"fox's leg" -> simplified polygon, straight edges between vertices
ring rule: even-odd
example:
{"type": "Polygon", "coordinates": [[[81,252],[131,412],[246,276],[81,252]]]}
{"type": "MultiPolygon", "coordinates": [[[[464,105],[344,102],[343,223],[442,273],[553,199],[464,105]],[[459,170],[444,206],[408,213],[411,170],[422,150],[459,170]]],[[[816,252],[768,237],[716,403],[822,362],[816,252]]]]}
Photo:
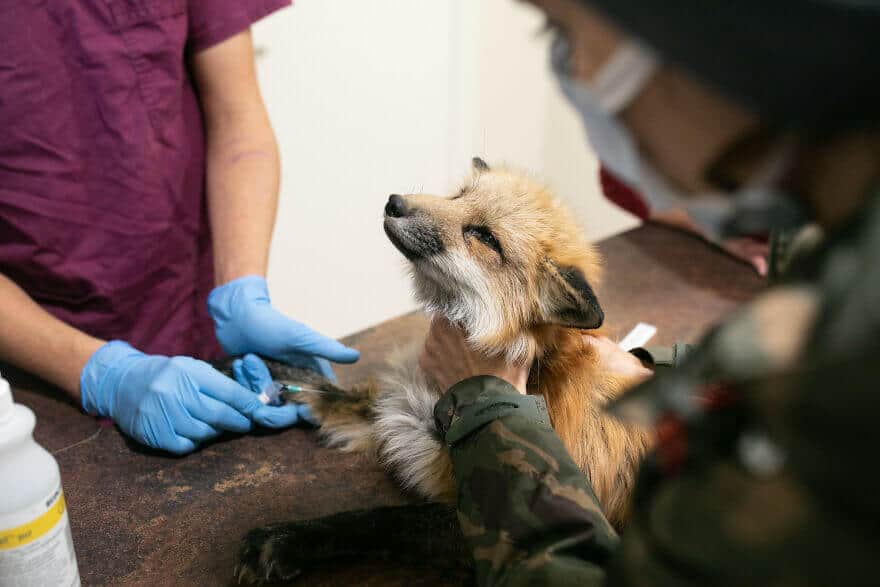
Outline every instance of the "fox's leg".
{"type": "Polygon", "coordinates": [[[326,445],[348,452],[373,452],[375,448],[373,440],[374,408],[377,392],[376,386],[372,382],[356,385],[349,389],[342,389],[328,382],[322,386],[304,390],[291,395],[286,395],[286,399],[309,406],[313,416],[320,425],[318,434],[326,445]]]}
{"type": "MultiPolygon", "coordinates": [[[[341,388],[318,373],[262,357],[276,383],[298,385],[305,390],[293,394],[283,393],[285,400],[305,404],[309,406],[315,419],[321,424],[319,434],[327,445],[349,452],[373,450],[372,434],[373,404],[375,400],[376,388],[372,383],[361,384],[348,389],[341,388]]],[[[229,376],[232,376],[232,358],[214,362],[214,366],[229,376]]]]}
{"type": "Polygon", "coordinates": [[[454,509],[448,506],[434,503],[419,504],[345,512],[319,519],[266,526],[250,531],[242,542],[235,571],[235,579],[242,584],[261,584],[290,581],[299,575],[340,558],[383,559],[417,563],[469,572],[471,558],[460,532],[454,509]]]}
{"type": "Polygon", "coordinates": [[[426,498],[452,502],[455,492],[452,467],[447,448],[436,428],[432,408],[441,395],[435,384],[428,381],[418,365],[418,345],[399,351],[389,358],[387,369],[378,385],[371,382],[344,389],[316,374],[268,360],[266,362],[276,381],[301,385],[305,390],[285,396],[287,400],[308,405],[321,427],[318,432],[327,445],[346,451],[375,452],[383,466],[407,489],[414,490],[426,498]]]}

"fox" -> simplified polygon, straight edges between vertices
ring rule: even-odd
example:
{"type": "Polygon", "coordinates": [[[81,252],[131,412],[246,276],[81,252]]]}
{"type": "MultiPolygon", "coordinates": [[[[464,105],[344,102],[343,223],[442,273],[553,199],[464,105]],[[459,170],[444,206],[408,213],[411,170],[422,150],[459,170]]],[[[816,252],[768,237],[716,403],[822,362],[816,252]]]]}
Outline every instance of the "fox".
{"type": "MultiPolygon", "coordinates": [[[[462,328],[470,348],[523,365],[532,360],[529,392],[543,397],[553,428],[591,484],[609,522],[619,529],[626,523],[637,466],[653,442],[649,431],[637,425],[621,422],[602,408],[636,382],[603,365],[599,354],[583,340],[584,334],[601,334],[604,317],[595,289],[602,279],[602,260],[564,204],[544,185],[523,172],[503,166],[492,167],[476,156],[469,175],[455,192],[444,197],[425,194],[390,195],[384,209],[383,227],[389,241],[405,258],[417,301],[428,314],[444,317],[462,328]]],[[[349,452],[360,452],[378,460],[403,488],[425,499],[425,504],[411,508],[395,523],[457,540],[454,515],[455,485],[449,451],[434,421],[433,407],[444,392],[419,366],[420,345],[396,352],[376,382],[343,389],[327,382],[290,396],[290,400],[308,405],[320,425],[317,432],[324,444],[349,452]]],[[[294,576],[313,558],[329,558],[336,552],[355,555],[359,548],[376,549],[377,532],[366,537],[364,528],[378,529],[383,523],[375,510],[366,524],[363,512],[313,523],[273,526],[253,531],[242,546],[237,573],[238,581],[251,583],[294,576]],[[338,544],[341,535],[350,541],[363,534],[361,547],[338,544]],[[304,552],[320,543],[320,552],[304,552]]],[[[460,545],[431,540],[431,547],[450,557],[465,557],[460,545]]],[[[401,550],[411,541],[396,530],[401,550]]]]}

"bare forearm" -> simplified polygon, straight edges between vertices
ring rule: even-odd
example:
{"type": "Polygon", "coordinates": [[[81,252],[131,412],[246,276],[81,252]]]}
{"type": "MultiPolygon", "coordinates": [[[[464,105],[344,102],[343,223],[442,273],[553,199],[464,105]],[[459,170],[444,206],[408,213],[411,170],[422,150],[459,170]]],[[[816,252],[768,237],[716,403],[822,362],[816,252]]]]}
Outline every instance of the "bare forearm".
{"type": "Polygon", "coordinates": [[[195,55],[192,64],[206,123],[208,208],[213,237],[215,264],[215,279],[218,285],[246,275],[265,275],[268,262],[268,252],[276,213],[279,184],[279,160],[276,142],[257,83],[251,35],[248,30],[195,55]]]}
{"type": "Polygon", "coordinates": [[[13,282],[4,276],[0,275],[0,351],[1,360],[34,374],[58,386],[78,402],[80,393],[79,379],[83,366],[104,341],[90,336],[62,322],[44,310],[13,282]]]}
{"type": "Polygon", "coordinates": [[[215,279],[218,284],[246,275],[266,275],[269,249],[277,206],[279,182],[279,159],[275,140],[264,112],[258,111],[245,114],[235,120],[216,121],[208,127],[207,170],[207,184],[210,220],[212,226],[215,261],[215,279]]]}

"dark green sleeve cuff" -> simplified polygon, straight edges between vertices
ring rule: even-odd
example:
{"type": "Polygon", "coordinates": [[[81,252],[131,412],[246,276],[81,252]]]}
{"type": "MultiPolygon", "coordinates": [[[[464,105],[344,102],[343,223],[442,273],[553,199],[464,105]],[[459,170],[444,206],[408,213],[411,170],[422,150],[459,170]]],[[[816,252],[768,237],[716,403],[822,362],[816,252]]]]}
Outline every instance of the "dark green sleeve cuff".
{"type": "Polygon", "coordinates": [[[644,365],[649,368],[666,367],[678,367],[692,349],[693,345],[682,343],[676,343],[672,346],[658,346],[638,347],[629,351],[641,360],[644,365]]]}
{"type": "Polygon", "coordinates": [[[477,376],[463,380],[449,389],[436,404],[434,410],[435,421],[447,444],[451,446],[494,420],[513,415],[526,418],[548,428],[550,419],[542,396],[522,395],[508,382],[493,376],[477,376]]]}

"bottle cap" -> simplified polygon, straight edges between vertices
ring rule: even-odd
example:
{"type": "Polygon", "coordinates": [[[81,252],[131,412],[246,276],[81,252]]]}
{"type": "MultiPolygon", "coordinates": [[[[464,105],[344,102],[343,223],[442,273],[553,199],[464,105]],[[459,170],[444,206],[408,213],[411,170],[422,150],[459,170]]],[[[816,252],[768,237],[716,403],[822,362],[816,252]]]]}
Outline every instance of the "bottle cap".
{"type": "Polygon", "coordinates": [[[9,382],[0,375],[0,425],[13,417],[13,400],[9,382]]]}

